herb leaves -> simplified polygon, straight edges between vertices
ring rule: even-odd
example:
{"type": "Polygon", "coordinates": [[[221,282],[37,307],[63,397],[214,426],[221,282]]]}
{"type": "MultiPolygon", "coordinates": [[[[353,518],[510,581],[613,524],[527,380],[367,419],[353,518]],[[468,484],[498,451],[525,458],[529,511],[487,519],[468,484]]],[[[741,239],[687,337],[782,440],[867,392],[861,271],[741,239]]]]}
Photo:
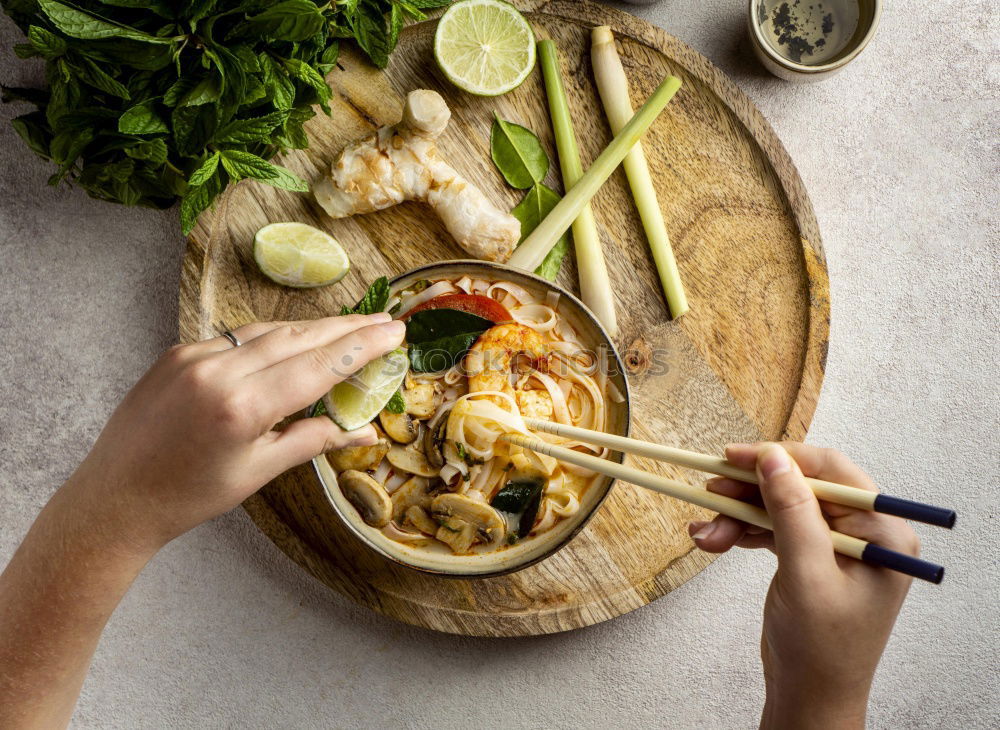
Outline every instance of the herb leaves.
{"type": "MultiPolygon", "coordinates": [[[[540,223],[561,199],[560,195],[542,182],[550,168],[550,161],[538,138],[528,129],[512,122],[502,120],[494,113],[494,122],[491,133],[491,157],[497,168],[508,184],[515,188],[528,190],[522,200],[510,213],[521,222],[521,244],[540,223]]],[[[534,273],[553,282],[558,276],[562,261],[569,249],[569,231],[556,242],[534,273]]]]}
{"type": "Polygon", "coordinates": [[[406,320],[406,338],[411,369],[416,372],[437,372],[454,366],[465,354],[482,333],[494,326],[492,321],[464,311],[444,308],[417,311],[406,320]]]}
{"type": "Polygon", "coordinates": [[[331,92],[323,77],[335,66],[341,39],[353,39],[378,66],[384,67],[406,19],[424,20],[423,10],[447,4],[448,0],[346,0],[334,3],[305,0],[194,0],[182,4],[159,0],[0,0],[4,10],[24,32],[27,41],[14,47],[18,57],[44,59],[47,90],[4,88],[3,101],[31,102],[37,109],[13,119],[13,127],[33,152],[58,166],[48,183],[70,180],[84,188],[92,197],[124,204],[165,208],[180,200],[182,229],[189,233],[197,217],[230,182],[249,177],[289,190],[307,190],[306,183],[287,170],[267,161],[277,153],[309,146],[303,125],[314,115],[314,104],[328,113],[331,92]]]}

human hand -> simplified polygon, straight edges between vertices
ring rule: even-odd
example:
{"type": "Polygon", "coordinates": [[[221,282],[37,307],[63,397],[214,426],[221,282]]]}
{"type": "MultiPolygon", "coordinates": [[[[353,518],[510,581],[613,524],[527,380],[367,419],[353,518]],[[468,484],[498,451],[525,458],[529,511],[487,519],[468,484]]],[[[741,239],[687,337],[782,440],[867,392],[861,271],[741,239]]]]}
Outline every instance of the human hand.
{"type": "Polygon", "coordinates": [[[273,426],[321,398],[332,386],[401,343],[405,326],[384,314],[342,316],[297,323],[255,323],[234,330],[243,346],[236,348],[224,337],[171,348],[140,380],[115,411],[91,451],[67,485],[75,509],[85,512],[94,527],[115,535],[140,550],[151,551],[198,524],[231,509],[277,475],[326,451],[351,445],[373,444],[377,437],[371,425],[346,434],[326,416],[297,420],[279,432],[273,426]]]}
{"type": "Polygon", "coordinates": [[[911,581],[907,576],[835,554],[829,532],[831,528],[913,556],[919,554],[919,543],[913,531],[899,518],[818,501],[803,479],[803,475],[876,491],[873,480],[841,453],[796,443],[735,445],[726,448],[727,461],[743,469],[756,469],[761,487],[725,478],[709,480],[709,491],[764,505],[773,521],[774,533],[719,515],[711,522],[692,522],[688,529],[699,548],[711,552],[724,552],[733,546],[770,549],[778,555],[778,567],[766,597],[761,645],[767,696],[761,727],[863,727],[871,681],[911,581]]]}

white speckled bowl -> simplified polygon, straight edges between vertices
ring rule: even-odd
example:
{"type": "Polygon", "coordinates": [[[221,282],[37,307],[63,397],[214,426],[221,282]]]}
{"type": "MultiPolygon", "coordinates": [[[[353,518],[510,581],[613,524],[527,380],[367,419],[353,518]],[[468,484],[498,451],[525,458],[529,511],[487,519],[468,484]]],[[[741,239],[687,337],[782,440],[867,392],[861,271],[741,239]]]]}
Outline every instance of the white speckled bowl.
{"type": "MultiPolygon", "coordinates": [[[[456,577],[489,577],[520,570],[548,557],[564,546],[580,531],[606,498],[614,480],[606,477],[584,493],[579,511],[539,538],[532,538],[494,553],[455,556],[445,548],[438,550],[411,547],[392,540],[364,522],[339,489],[335,473],[324,455],[313,460],[314,467],[327,496],[337,514],[353,534],[372,550],[397,563],[423,572],[456,577]]],[[[575,327],[584,341],[595,348],[607,348],[610,379],[625,397],[623,403],[608,402],[609,432],[627,436],[630,428],[630,392],[622,363],[612,341],[595,317],[578,299],[561,288],[541,278],[504,265],[476,260],[457,260],[428,265],[399,275],[391,283],[393,293],[419,280],[469,275],[475,278],[505,279],[536,292],[560,292],[559,313],[575,327]]],[[[617,454],[613,457],[620,462],[624,456],[617,454]]]]}

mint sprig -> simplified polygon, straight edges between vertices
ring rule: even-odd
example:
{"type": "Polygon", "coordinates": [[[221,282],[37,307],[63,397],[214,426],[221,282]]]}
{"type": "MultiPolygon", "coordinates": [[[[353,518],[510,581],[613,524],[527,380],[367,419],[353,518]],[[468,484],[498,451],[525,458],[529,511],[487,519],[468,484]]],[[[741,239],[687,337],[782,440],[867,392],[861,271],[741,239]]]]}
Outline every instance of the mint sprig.
{"type": "Polygon", "coordinates": [[[324,78],[335,67],[341,40],[352,39],[380,68],[386,65],[405,21],[425,19],[423,10],[446,5],[450,0],[344,0],[336,3],[307,0],[194,0],[182,3],[153,0],[0,0],[0,5],[24,32],[27,42],[14,46],[20,58],[39,58],[45,61],[46,89],[3,88],[3,100],[32,103],[37,109],[13,119],[13,127],[33,152],[57,165],[49,184],[67,181],[83,187],[92,197],[123,204],[165,208],[179,201],[183,232],[190,232],[197,218],[230,183],[249,177],[287,190],[305,191],[306,183],[290,171],[268,161],[278,153],[309,146],[303,125],[315,114],[314,105],[328,113],[331,91],[324,78]]]}

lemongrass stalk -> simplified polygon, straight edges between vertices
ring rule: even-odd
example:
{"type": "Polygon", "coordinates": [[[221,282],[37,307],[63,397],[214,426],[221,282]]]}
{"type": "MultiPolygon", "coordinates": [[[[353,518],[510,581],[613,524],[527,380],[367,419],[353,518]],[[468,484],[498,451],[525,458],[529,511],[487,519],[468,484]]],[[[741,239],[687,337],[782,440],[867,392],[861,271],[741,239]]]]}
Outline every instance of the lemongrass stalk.
{"type": "MultiPolygon", "coordinates": [[[[572,224],[572,231],[578,269],[582,300],[596,316],[610,336],[617,336],[617,321],[610,281],[592,209],[588,202],[572,224]]],[[[553,40],[542,40],[537,46],[565,191],[569,191],[583,174],[578,147],[563,86],[557,48],[553,40]]]]}
{"type": "Polygon", "coordinates": [[[648,129],[682,84],[676,77],[667,76],[635,115],[615,137],[560,201],[522,244],[517,247],[508,262],[512,266],[531,272],[535,270],[547,254],[622,161],[628,152],[648,129]]]}
{"type": "MultiPolygon", "coordinates": [[[[675,319],[687,312],[689,308],[656,193],[641,143],[637,143],[624,159],[623,164],[658,273],[671,315],[675,319]]],[[[612,131],[615,135],[626,125],[633,114],[627,78],[616,49],[612,32],[608,25],[593,28],[591,57],[596,83],[612,131]]]]}

